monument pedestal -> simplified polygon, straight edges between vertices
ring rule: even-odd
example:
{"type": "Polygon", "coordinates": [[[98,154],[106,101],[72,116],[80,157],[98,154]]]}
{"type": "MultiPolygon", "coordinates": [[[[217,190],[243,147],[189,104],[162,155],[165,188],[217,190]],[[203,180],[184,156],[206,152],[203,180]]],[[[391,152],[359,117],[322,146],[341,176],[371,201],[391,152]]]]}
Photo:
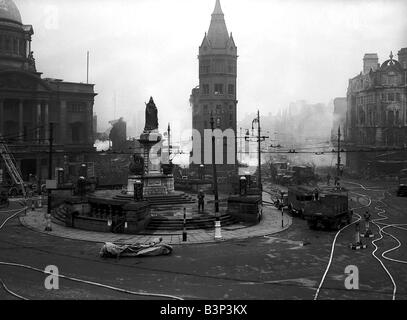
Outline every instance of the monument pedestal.
{"type": "Polygon", "coordinates": [[[138,181],[142,181],[143,185],[143,196],[147,197],[158,196],[166,196],[174,192],[174,179],[171,169],[171,174],[167,174],[161,173],[164,169],[166,173],[170,173],[167,167],[162,168],[161,156],[162,140],[162,136],[158,131],[157,109],[152,98],[150,100],[146,107],[146,124],[143,132],[138,140],[142,147],[142,155],[134,158],[137,162],[132,171],[135,175],[128,176],[127,194],[134,194],[134,184],[138,181]]]}

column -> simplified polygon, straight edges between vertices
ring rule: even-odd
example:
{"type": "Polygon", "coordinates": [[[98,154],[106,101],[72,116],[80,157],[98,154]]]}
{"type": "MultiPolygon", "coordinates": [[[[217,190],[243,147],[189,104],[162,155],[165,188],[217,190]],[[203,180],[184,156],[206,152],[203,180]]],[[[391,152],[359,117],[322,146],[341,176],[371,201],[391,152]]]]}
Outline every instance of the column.
{"type": "Polygon", "coordinates": [[[37,102],[37,118],[36,122],[37,130],[37,140],[39,144],[41,143],[40,139],[41,137],[40,133],[41,131],[41,127],[40,129],[41,123],[41,102],[37,102]]]}
{"type": "Polygon", "coordinates": [[[49,105],[48,100],[46,103],[45,101],[44,112],[44,124],[45,138],[47,140],[43,142],[45,143],[49,143],[48,138],[49,140],[49,105]]]}
{"type": "Polygon", "coordinates": [[[61,100],[60,103],[60,142],[61,144],[65,144],[69,142],[67,142],[66,134],[67,116],[67,112],[66,107],[67,109],[67,105],[65,100],[61,100]]]}
{"type": "Polygon", "coordinates": [[[0,99],[0,134],[3,135],[4,133],[4,123],[3,125],[4,121],[4,100],[2,99],[0,99]]]}
{"type": "Polygon", "coordinates": [[[24,128],[23,119],[23,105],[24,101],[21,99],[19,99],[19,133],[19,139],[18,139],[20,142],[23,141],[24,128]]]}

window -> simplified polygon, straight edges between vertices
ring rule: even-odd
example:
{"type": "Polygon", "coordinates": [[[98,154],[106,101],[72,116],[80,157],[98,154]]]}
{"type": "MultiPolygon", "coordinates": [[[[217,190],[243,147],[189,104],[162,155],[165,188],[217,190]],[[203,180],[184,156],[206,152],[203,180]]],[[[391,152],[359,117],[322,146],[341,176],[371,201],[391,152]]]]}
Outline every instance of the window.
{"type": "Polygon", "coordinates": [[[86,106],[84,102],[70,102],[68,105],[68,112],[75,113],[79,113],[86,112],[86,106]]]}
{"type": "Polygon", "coordinates": [[[394,93],[388,93],[388,101],[394,101],[394,93]]]}
{"type": "Polygon", "coordinates": [[[228,94],[233,95],[235,93],[234,86],[233,84],[229,84],[228,87],[228,94]]]}
{"type": "Polygon", "coordinates": [[[221,114],[222,112],[222,110],[221,105],[217,105],[216,108],[216,114],[221,114]]]}
{"type": "Polygon", "coordinates": [[[200,69],[200,73],[204,74],[209,73],[210,73],[210,61],[208,60],[204,60],[201,62],[200,69]]]}
{"type": "Polygon", "coordinates": [[[236,71],[235,62],[233,61],[229,61],[228,64],[228,73],[230,73],[234,74],[236,71]]]}
{"type": "Polygon", "coordinates": [[[202,93],[205,95],[209,94],[209,84],[203,84],[202,89],[202,93]]]}
{"type": "Polygon", "coordinates": [[[396,95],[396,101],[400,102],[401,101],[400,97],[400,93],[397,92],[396,95]]]}
{"type": "Polygon", "coordinates": [[[214,87],[214,91],[215,95],[219,94],[223,94],[223,84],[215,84],[214,87]]]}

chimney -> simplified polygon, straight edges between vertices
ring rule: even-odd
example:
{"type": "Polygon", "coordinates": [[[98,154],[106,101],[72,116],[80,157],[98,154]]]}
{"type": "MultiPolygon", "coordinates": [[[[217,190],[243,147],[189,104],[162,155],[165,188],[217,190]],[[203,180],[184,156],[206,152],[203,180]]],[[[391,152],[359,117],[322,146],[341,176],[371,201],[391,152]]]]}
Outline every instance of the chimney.
{"type": "Polygon", "coordinates": [[[367,53],[364,55],[363,62],[363,74],[369,73],[371,68],[374,72],[377,69],[378,65],[378,57],[377,53],[367,53]]]}

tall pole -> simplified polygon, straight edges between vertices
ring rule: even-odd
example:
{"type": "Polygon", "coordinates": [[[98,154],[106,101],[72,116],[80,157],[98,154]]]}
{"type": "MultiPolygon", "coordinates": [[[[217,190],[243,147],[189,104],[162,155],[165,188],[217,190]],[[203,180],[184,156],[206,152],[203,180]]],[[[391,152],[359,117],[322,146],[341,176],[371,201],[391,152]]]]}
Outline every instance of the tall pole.
{"type": "Polygon", "coordinates": [[[167,133],[168,135],[168,153],[169,159],[170,159],[172,147],[171,142],[171,134],[170,123],[168,123],[167,133]]]}
{"type": "Polygon", "coordinates": [[[87,51],[87,82],[86,82],[88,85],[89,81],[89,51],[87,51]]]}
{"type": "Polygon", "coordinates": [[[215,157],[215,144],[214,125],[214,120],[212,112],[211,111],[211,116],[210,121],[212,132],[212,157],[213,177],[213,185],[215,201],[215,212],[217,222],[219,219],[218,213],[219,211],[218,194],[217,175],[215,157]]]}
{"type": "MultiPolygon", "coordinates": [[[[49,123],[49,151],[48,170],[48,180],[51,180],[52,178],[52,162],[53,154],[52,156],[53,142],[53,123],[49,123]]],[[[51,189],[48,189],[47,211],[48,214],[51,214],[51,189]]]]}
{"type": "Polygon", "coordinates": [[[261,171],[261,133],[260,118],[259,109],[257,113],[258,131],[258,180],[260,192],[260,196],[262,199],[262,190],[261,171]]]}
{"type": "Polygon", "coordinates": [[[341,139],[340,125],[338,128],[338,142],[337,159],[337,175],[338,179],[340,175],[340,163],[341,159],[340,154],[340,137],[341,139]]]}

